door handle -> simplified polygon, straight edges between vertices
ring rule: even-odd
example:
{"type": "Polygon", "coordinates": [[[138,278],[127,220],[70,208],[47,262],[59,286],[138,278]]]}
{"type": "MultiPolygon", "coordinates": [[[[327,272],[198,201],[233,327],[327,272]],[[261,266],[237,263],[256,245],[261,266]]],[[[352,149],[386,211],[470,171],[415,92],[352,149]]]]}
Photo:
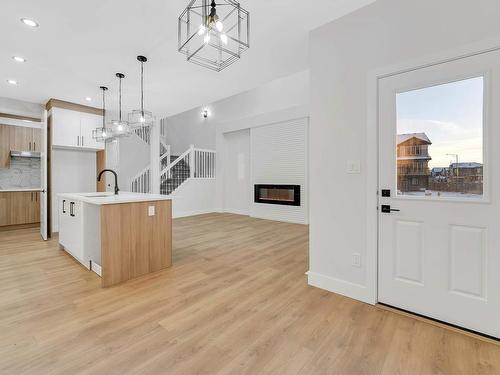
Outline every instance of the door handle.
{"type": "Polygon", "coordinates": [[[62,212],[65,213],[66,213],[65,205],[66,201],[67,200],[63,200],[62,203],[62,212]]]}
{"type": "Polygon", "coordinates": [[[381,205],[381,212],[384,213],[398,212],[401,210],[399,209],[394,209],[389,205],[381,205]]]}

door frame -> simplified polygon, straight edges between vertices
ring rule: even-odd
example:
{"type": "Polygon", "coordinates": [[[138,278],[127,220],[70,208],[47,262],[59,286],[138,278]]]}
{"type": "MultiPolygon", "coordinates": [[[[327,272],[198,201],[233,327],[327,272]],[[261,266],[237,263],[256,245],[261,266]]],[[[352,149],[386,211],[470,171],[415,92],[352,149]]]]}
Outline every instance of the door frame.
{"type": "Polygon", "coordinates": [[[366,217],[367,236],[366,251],[366,274],[367,278],[366,295],[363,301],[374,305],[378,303],[378,276],[379,226],[378,203],[379,167],[379,83],[381,79],[466,58],[480,55],[500,50],[500,36],[492,39],[485,40],[457,48],[450,49],[442,52],[426,56],[402,63],[394,64],[370,71],[367,76],[367,116],[366,131],[367,137],[366,146],[366,165],[367,181],[365,190],[368,213],[366,217]]]}

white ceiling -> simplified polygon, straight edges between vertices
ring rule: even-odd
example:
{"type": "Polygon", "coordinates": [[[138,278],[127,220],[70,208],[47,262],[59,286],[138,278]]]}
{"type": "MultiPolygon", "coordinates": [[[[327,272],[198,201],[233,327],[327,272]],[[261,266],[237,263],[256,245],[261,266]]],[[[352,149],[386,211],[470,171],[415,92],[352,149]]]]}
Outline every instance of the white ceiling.
{"type": "Polygon", "coordinates": [[[139,65],[135,56],[142,53],[149,58],[146,68],[146,107],[158,116],[175,114],[258,86],[268,81],[307,69],[307,51],[308,31],[369,3],[374,0],[241,0],[241,5],[251,13],[251,47],[238,62],[219,73],[186,62],[184,56],[177,52],[177,18],[189,0],[88,0],[84,1],[62,0],[0,0],[0,96],[44,104],[50,97],[95,106],[101,106],[99,86],[103,84],[110,86],[109,104],[115,109],[117,81],[113,74],[119,71],[128,75],[124,81],[124,111],[138,107],[139,93],[139,65]],[[22,17],[32,18],[41,24],[37,29],[28,28],[19,21],[22,17]],[[26,63],[16,63],[11,56],[21,56],[27,59],[26,63]],[[8,85],[7,78],[19,81],[19,86],[8,85]],[[92,103],[84,101],[87,96],[92,97],[92,103]]]}

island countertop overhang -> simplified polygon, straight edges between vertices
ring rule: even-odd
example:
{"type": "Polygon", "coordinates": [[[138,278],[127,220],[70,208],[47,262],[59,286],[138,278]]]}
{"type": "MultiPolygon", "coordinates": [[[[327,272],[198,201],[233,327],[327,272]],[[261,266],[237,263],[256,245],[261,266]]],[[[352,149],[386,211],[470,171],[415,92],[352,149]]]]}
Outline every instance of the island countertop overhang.
{"type": "Polygon", "coordinates": [[[165,201],[172,200],[172,198],[164,195],[156,194],[133,193],[129,192],[121,192],[117,195],[110,193],[62,193],[58,194],[58,197],[70,200],[80,201],[85,203],[99,205],[118,204],[142,202],[157,201],[165,201]]]}

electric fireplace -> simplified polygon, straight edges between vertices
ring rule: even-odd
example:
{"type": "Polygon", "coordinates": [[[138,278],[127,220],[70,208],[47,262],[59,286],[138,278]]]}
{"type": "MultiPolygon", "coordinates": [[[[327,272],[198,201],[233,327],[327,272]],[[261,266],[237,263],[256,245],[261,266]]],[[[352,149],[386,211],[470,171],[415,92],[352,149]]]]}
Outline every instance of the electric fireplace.
{"type": "Polygon", "coordinates": [[[264,184],[255,184],[254,187],[254,202],[257,203],[269,204],[284,205],[299,206],[301,205],[300,198],[300,185],[286,185],[264,184]]]}

